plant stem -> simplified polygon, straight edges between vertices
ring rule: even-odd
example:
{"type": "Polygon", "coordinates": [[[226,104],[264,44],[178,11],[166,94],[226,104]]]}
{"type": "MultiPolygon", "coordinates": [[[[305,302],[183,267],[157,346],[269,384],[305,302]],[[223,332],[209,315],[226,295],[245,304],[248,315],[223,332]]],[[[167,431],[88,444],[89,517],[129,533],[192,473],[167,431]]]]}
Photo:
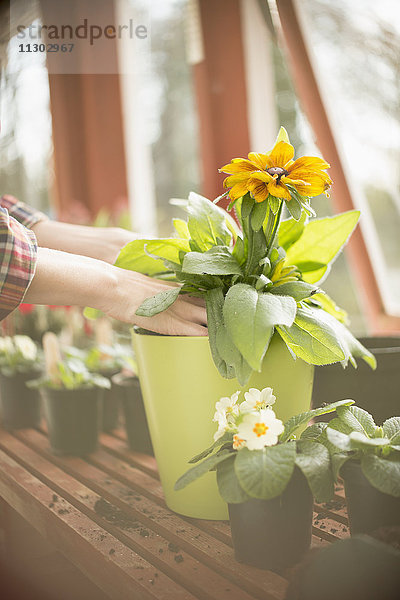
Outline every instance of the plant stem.
{"type": "Polygon", "coordinates": [[[267,240],[267,256],[269,259],[275,241],[278,229],[280,223],[283,206],[283,200],[282,200],[279,207],[278,211],[275,217],[274,224],[271,236],[269,240],[268,242],[267,240]]]}

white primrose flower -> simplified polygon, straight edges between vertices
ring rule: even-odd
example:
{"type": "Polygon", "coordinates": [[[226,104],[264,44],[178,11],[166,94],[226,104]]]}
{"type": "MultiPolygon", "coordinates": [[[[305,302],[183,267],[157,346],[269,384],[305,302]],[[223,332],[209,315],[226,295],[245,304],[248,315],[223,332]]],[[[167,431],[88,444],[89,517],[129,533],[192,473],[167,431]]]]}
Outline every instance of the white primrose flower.
{"type": "Polygon", "coordinates": [[[32,339],[27,336],[21,335],[14,335],[14,343],[16,348],[22,355],[25,360],[35,360],[37,356],[37,348],[35,344],[32,339]]]}
{"type": "Polygon", "coordinates": [[[268,387],[261,390],[261,391],[255,388],[250,388],[250,390],[244,393],[245,399],[239,406],[240,413],[244,413],[260,409],[264,409],[271,406],[275,403],[276,398],[273,394],[272,388],[268,387]]]}
{"type": "Polygon", "coordinates": [[[226,431],[227,431],[229,427],[227,419],[225,414],[223,413],[217,413],[216,411],[213,421],[216,421],[218,424],[218,428],[214,435],[214,441],[216,441],[223,436],[226,431]]]}
{"type": "Polygon", "coordinates": [[[10,336],[6,336],[4,337],[0,337],[0,353],[6,354],[10,354],[14,353],[14,346],[12,342],[12,340],[10,336]]]}
{"type": "Polygon", "coordinates": [[[214,415],[213,421],[218,422],[221,414],[227,419],[231,416],[233,417],[239,415],[239,407],[237,403],[240,391],[236,391],[231,397],[224,397],[217,401],[215,408],[217,409],[214,415]]]}
{"type": "Polygon", "coordinates": [[[249,450],[254,450],[261,449],[265,446],[270,446],[275,445],[278,441],[278,436],[283,432],[284,428],[282,421],[276,418],[274,411],[270,409],[262,409],[257,412],[251,412],[244,414],[242,421],[238,426],[238,435],[240,439],[244,439],[249,450]]]}

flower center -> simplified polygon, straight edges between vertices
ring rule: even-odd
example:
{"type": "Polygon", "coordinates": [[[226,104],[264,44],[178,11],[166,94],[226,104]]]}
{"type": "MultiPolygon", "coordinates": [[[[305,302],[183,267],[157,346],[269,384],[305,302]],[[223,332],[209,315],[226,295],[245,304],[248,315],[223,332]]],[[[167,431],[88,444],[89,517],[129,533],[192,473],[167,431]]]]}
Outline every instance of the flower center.
{"type": "Polygon", "coordinates": [[[266,423],[255,423],[253,430],[254,433],[259,437],[265,434],[268,429],[268,427],[264,424],[266,423]]]}
{"type": "Polygon", "coordinates": [[[277,181],[279,182],[282,176],[285,175],[287,176],[289,174],[288,171],[283,168],[279,167],[272,167],[268,169],[267,168],[266,172],[272,176],[278,175],[277,176],[277,181]]]}

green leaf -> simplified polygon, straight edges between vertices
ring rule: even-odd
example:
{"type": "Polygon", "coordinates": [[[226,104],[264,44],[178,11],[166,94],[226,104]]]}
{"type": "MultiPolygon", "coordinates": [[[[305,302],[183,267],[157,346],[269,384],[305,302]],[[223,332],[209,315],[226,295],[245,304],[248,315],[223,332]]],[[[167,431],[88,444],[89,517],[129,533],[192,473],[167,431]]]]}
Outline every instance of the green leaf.
{"type": "Polygon", "coordinates": [[[374,436],[376,425],[372,416],[366,411],[356,406],[346,406],[338,408],[337,412],[338,418],[349,427],[350,427],[352,431],[356,431],[364,434],[368,437],[374,436]]]}
{"type": "Polygon", "coordinates": [[[178,296],[180,292],[180,287],[175,287],[168,290],[166,290],[144,300],[135,313],[136,315],[146,317],[151,317],[164,311],[170,307],[174,303],[178,296]]]}
{"type": "Polygon", "coordinates": [[[270,194],[268,197],[267,201],[273,214],[276,215],[278,211],[281,204],[282,200],[270,194]]]}
{"type": "Polygon", "coordinates": [[[286,201],[286,206],[288,210],[291,215],[296,221],[300,221],[302,215],[303,209],[301,202],[297,199],[296,195],[291,191],[293,190],[289,190],[291,195],[291,197],[290,201],[286,201]]]}
{"type": "Polygon", "coordinates": [[[304,260],[299,260],[296,264],[296,266],[301,272],[302,273],[306,274],[308,272],[313,272],[326,266],[325,265],[325,264],[321,262],[316,261],[304,260]]]}
{"type": "Polygon", "coordinates": [[[225,245],[230,246],[232,239],[232,235],[227,223],[229,216],[224,210],[216,205],[208,199],[198,194],[191,192],[185,208],[189,214],[188,227],[192,240],[197,244],[200,250],[205,251],[216,245],[220,245],[221,241],[225,245]]]}
{"type": "Polygon", "coordinates": [[[336,331],[331,326],[321,319],[319,313],[316,314],[310,309],[299,308],[294,322],[291,327],[279,326],[277,329],[282,338],[290,349],[300,358],[310,364],[319,365],[323,365],[345,360],[346,356],[342,346],[337,338],[336,331]]]}
{"type": "Polygon", "coordinates": [[[287,251],[289,247],[293,245],[301,236],[304,230],[305,224],[308,220],[307,214],[303,211],[299,222],[292,218],[281,222],[279,227],[278,232],[279,245],[283,247],[287,251]]]}
{"type": "Polygon", "coordinates": [[[293,416],[284,424],[285,429],[284,430],[280,437],[280,442],[286,442],[295,432],[298,428],[307,423],[313,418],[333,412],[342,406],[347,406],[353,404],[355,401],[346,399],[346,400],[337,401],[326,406],[319,407],[293,416]]]}
{"type": "Polygon", "coordinates": [[[306,428],[302,433],[300,437],[303,439],[313,441],[318,441],[322,434],[325,430],[328,424],[324,422],[316,422],[306,428]]]}
{"type": "Polygon", "coordinates": [[[179,478],[175,484],[174,489],[175,491],[179,491],[185,487],[190,483],[194,481],[209,471],[215,468],[217,464],[229,458],[232,454],[230,451],[225,449],[207,458],[202,462],[197,464],[186,472],[179,478]]]}
{"type": "Polygon", "coordinates": [[[209,341],[212,357],[215,364],[222,377],[227,378],[233,378],[235,374],[234,370],[220,354],[217,347],[217,334],[221,327],[225,329],[223,315],[224,296],[223,293],[222,288],[216,288],[207,292],[206,297],[207,320],[208,324],[209,341]]]}
{"type": "Polygon", "coordinates": [[[339,453],[337,452],[333,454],[332,453],[331,458],[332,472],[334,480],[335,481],[337,481],[340,471],[341,467],[345,464],[346,461],[351,459],[352,455],[347,453],[339,453]]]}
{"type": "Polygon", "coordinates": [[[164,264],[162,259],[164,258],[174,263],[180,263],[179,254],[181,251],[188,252],[191,250],[187,240],[172,238],[165,239],[155,240],[144,239],[132,241],[123,247],[115,263],[116,266],[129,270],[136,271],[151,276],[168,270],[164,264]],[[149,254],[160,256],[160,258],[154,258],[146,254],[145,248],[149,254]]]}
{"type": "Polygon", "coordinates": [[[217,440],[209,447],[189,460],[188,462],[192,464],[192,463],[196,463],[202,460],[211,454],[215,449],[220,447],[224,445],[224,444],[228,442],[232,442],[232,433],[227,432],[217,440]]]}
{"type": "Polygon", "coordinates": [[[259,265],[260,260],[266,256],[267,250],[267,244],[263,228],[256,232],[250,228],[248,232],[247,247],[247,253],[245,271],[245,275],[251,275],[258,271],[259,265]]]}
{"type": "Polygon", "coordinates": [[[245,243],[239,235],[236,240],[236,242],[232,252],[232,256],[235,258],[239,265],[241,265],[245,262],[246,258],[246,245],[247,239],[245,243]]]}
{"type": "Polygon", "coordinates": [[[230,288],[226,296],[223,311],[225,325],[232,340],[250,366],[256,370],[260,369],[261,363],[273,332],[274,325],[278,323],[292,323],[297,309],[296,303],[292,298],[257,292],[254,288],[246,284],[237,284],[230,288]]]}
{"type": "Polygon", "coordinates": [[[217,481],[219,492],[224,501],[231,504],[236,504],[244,502],[250,499],[250,497],[241,487],[235,472],[234,466],[236,455],[231,458],[218,464],[216,469],[217,473],[217,481]]]}
{"type": "Polygon", "coordinates": [[[225,326],[222,322],[217,329],[216,340],[216,344],[218,352],[230,369],[232,369],[241,385],[245,385],[247,382],[252,372],[252,368],[248,364],[240,352],[235,345],[228,333],[225,326]]]}
{"type": "Polygon", "coordinates": [[[347,323],[348,319],[346,311],[337,306],[333,299],[328,296],[325,292],[320,292],[313,295],[312,302],[317,302],[318,306],[322,308],[342,323],[345,324],[347,323]]]}
{"type": "Polygon", "coordinates": [[[182,265],[183,271],[190,274],[202,274],[217,275],[242,274],[241,268],[236,260],[225,246],[216,246],[204,253],[194,252],[190,252],[185,255],[182,265]]]}
{"type": "Polygon", "coordinates": [[[241,217],[242,221],[248,218],[250,214],[255,203],[254,199],[251,197],[249,193],[243,197],[243,199],[241,205],[241,217]]]}
{"type": "Polygon", "coordinates": [[[296,443],[289,443],[267,447],[261,450],[257,450],[251,451],[246,448],[241,449],[237,454],[235,462],[235,470],[240,485],[249,496],[261,499],[269,499],[281,495],[287,486],[292,476],[295,464],[296,454],[296,443]]]}
{"type": "Polygon", "coordinates": [[[268,202],[264,201],[265,202],[261,202],[255,203],[251,213],[250,220],[251,226],[254,231],[259,231],[263,225],[265,219],[267,214],[268,206],[268,202]]]}
{"type": "Polygon", "coordinates": [[[366,435],[358,431],[354,431],[349,434],[349,437],[352,449],[363,449],[367,450],[373,448],[377,448],[390,445],[390,442],[388,438],[370,438],[366,435]]]}
{"type": "Polygon", "coordinates": [[[355,358],[362,358],[372,369],[376,368],[376,357],[358,341],[352,334],[346,326],[330,314],[323,310],[319,309],[311,309],[313,315],[321,320],[334,331],[345,353],[345,357],[344,366],[346,366],[348,359],[355,368],[356,364],[355,358]]]}
{"type": "Polygon", "coordinates": [[[352,447],[349,435],[335,429],[333,429],[328,426],[326,430],[327,439],[334,447],[340,450],[348,452],[352,450],[352,447]]]}
{"type": "Polygon", "coordinates": [[[384,422],[382,426],[384,434],[390,439],[391,444],[400,444],[400,417],[391,417],[384,422]]]}
{"type": "Polygon", "coordinates": [[[288,295],[294,298],[296,302],[298,302],[315,294],[318,288],[312,284],[307,283],[303,281],[294,281],[292,282],[284,283],[280,285],[274,286],[268,291],[273,294],[278,294],[282,296],[288,295]]]}
{"type": "Polygon", "coordinates": [[[330,465],[330,458],[328,450],[321,444],[313,441],[303,441],[298,443],[298,448],[299,452],[296,456],[296,464],[303,473],[307,480],[313,495],[318,502],[327,502],[332,498],[334,491],[333,478],[330,465]]]}
{"type": "MultiPolygon", "coordinates": [[[[314,271],[307,273],[304,279],[310,283],[314,283],[320,280],[326,271],[328,265],[336,256],[348,239],[357,224],[361,212],[354,210],[336,216],[313,220],[306,225],[300,238],[288,249],[287,256],[287,260],[288,264],[297,264],[306,260],[325,264],[323,268],[318,268],[314,271]]],[[[289,201],[287,205],[292,204],[289,201]]]]}
{"type": "Polygon", "coordinates": [[[181,239],[185,239],[189,240],[190,239],[190,235],[187,222],[183,220],[178,218],[174,218],[173,221],[173,225],[178,234],[181,239]]]}
{"type": "Polygon", "coordinates": [[[362,471],[370,483],[374,487],[383,493],[391,495],[396,497],[400,497],[400,457],[397,455],[391,455],[390,458],[381,458],[374,454],[365,454],[361,460],[361,465],[362,471]]]}

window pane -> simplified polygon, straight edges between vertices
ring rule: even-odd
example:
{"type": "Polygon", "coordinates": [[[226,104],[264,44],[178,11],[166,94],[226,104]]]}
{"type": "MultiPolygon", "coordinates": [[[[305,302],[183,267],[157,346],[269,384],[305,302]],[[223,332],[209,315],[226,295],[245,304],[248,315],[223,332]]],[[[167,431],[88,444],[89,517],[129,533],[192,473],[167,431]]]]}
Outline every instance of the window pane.
{"type": "Polygon", "coordinates": [[[8,63],[1,73],[0,89],[1,97],[0,173],[0,194],[8,193],[14,195],[34,207],[45,211],[49,210],[49,193],[51,170],[52,147],[51,118],[49,106],[49,85],[44,53],[21,54],[16,49],[20,40],[14,37],[9,41],[8,63]]]}
{"type": "Polygon", "coordinates": [[[400,80],[399,73],[400,29],[400,5],[390,0],[354,0],[351,4],[343,0],[302,0],[299,4],[305,19],[307,37],[316,60],[317,71],[333,120],[333,126],[341,146],[350,178],[360,196],[358,200],[367,224],[370,216],[373,228],[367,235],[367,241],[389,312],[400,314],[400,193],[400,80]]]}

